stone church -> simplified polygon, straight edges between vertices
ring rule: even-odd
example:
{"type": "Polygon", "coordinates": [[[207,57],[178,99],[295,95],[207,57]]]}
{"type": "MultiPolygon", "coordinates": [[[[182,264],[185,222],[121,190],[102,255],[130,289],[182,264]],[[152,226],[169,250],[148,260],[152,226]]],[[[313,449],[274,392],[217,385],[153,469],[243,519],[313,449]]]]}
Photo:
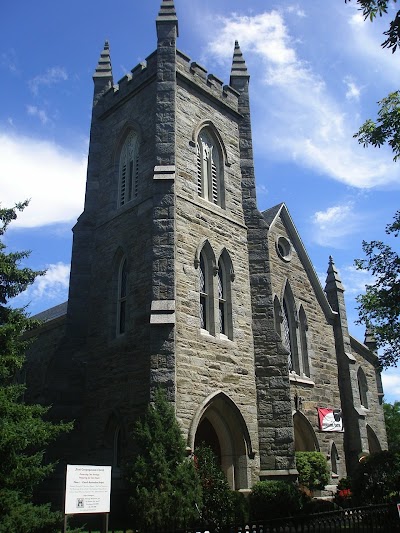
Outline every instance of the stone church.
{"type": "Polygon", "coordinates": [[[57,444],[56,456],[63,459],[54,482],[62,490],[64,464],[113,465],[113,491],[123,490],[120,466],[126,456],[132,424],[144,410],[157,386],[166,389],[190,451],[202,440],[215,450],[232,489],[246,491],[258,479],[296,479],[295,450],[323,452],[331,474],[331,485],[354,470],[361,454],[387,448],[382,404],[383,393],[373,338],[368,336],[363,343],[349,335],[342,282],[331,257],[323,289],[284,202],[261,213],[257,208],[249,98],[249,74],[239,44],[235,43],[230,80],[228,85],[177,49],[178,21],[173,0],[163,0],[156,21],[157,49],[117,83],[113,79],[109,46],[106,42],[94,74],[94,93],[84,210],[73,229],[74,238],[68,302],[37,315],[44,322],[28,355],[27,400],[51,405],[54,419],[75,419],[75,430],[57,444]]]}

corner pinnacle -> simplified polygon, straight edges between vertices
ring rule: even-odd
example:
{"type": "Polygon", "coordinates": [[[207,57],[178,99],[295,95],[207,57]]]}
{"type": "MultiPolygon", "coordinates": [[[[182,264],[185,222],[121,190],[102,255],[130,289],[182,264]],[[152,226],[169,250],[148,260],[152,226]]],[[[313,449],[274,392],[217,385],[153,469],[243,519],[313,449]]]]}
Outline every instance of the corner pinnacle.
{"type": "Polygon", "coordinates": [[[329,258],[329,264],[327,272],[326,284],[325,288],[325,292],[329,292],[333,290],[339,290],[344,292],[344,288],[340,279],[340,276],[331,255],[329,258]]]}
{"type": "Polygon", "coordinates": [[[107,78],[111,80],[113,76],[112,74],[112,70],[110,54],[110,49],[108,40],[106,40],[104,46],[103,50],[100,55],[100,56],[93,78],[107,78]]]}
{"type": "Polygon", "coordinates": [[[231,77],[245,77],[249,78],[249,74],[247,68],[242,52],[239,45],[239,43],[236,39],[235,44],[233,58],[231,72],[231,77]]]}
{"type": "Polygon", "coordinates": [[[177,37],[178,35],[178,20],[174,3],[174,0],[162,0],[162,1],[156,22],[157,24],[162,23],[172,23],[176,25],[177,31],[177,37]]]}

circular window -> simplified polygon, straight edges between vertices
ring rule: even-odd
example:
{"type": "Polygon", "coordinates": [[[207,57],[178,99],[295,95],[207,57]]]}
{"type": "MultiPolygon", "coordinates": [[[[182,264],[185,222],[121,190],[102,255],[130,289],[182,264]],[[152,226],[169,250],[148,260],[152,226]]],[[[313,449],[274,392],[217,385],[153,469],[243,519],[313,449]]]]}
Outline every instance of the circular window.
{"type": "Polygon", "coordinates": [[[292,257],[292,246],[289,240],[282,236],[277,239],[276,246],[278,254],[284,261],[290,261],[292,257]]]}

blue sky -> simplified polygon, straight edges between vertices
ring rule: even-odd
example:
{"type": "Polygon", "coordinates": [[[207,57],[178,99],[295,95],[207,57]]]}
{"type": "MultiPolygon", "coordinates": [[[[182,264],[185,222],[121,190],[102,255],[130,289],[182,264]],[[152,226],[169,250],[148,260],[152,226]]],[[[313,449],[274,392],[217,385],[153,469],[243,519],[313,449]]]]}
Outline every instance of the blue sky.
{"type": "MultiPolygon", "coordinates": [[[[353,258],[362,257],[361,240],[387,239],[384,229],[399,207],[400,163],[393,164],[390,149],[363,149],[352,136],[364,119],[376,116],[377,101],[398,88],[400,76],[399,52],[394,55],[379,47],[389,20],[384,18],[372,24],[364,21],[354,1],[346,5],[343,0],[327,2],[268,0],[175,0],[179,21],[178,48],[228,84],[234,43],[238,38],[251,75],[251,103],[258,200],[260,210],[285,201],[320,279],[325,279],[329,255],[333,256],[345,286],[350,332],[363,341],[364,330],[356,325],[355,297],[371,279],[367,273],[354,270],[353,258]]],[[[31,249],[29,266],[48,271],[15,303],[28,305],[32,314],[66,300],[73,226],[83,207],[86,166],[93,86],[91,78],[105,40],[110,42],[115,83],[153,51],[156,45],[155,20],[161,0],[142,2],[117,0],[113,3],[71,0],[66,3],[43,0],[39,3],[24,1],[3,5],[0,41],[0,169],[1,202],[5,207],[29,197],[32,203],[6,234],[6,243],[10,250],[31,249]]],[[[400,377],[397,369],[383,374],[387,401],[400,400],[400,377]]]]}

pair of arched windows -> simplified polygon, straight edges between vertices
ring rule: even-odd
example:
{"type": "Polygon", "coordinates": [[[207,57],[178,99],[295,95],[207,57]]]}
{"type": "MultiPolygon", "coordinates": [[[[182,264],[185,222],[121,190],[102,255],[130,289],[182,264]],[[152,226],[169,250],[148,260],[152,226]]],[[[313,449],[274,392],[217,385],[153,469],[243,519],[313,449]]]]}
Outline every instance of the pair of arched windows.
{"type": "Polygon", "coordinates": [[[119,159],[119,188],[118,203],[120,207],[133,200],[138,196],[139,179],[139,139],[138,134],[134,131],[130,131],[127,136],[122,146],[119,159]]]}
{"type": "Polygon", "coordinates": [[[303,306],[301,305],[298,313],[289,283],[285,289],[283,299],[281,304],[277,296],[275,296],[274,305],[275,329],[280,336],[285,347],[288,351],[288,367],[290,372],[310,377],[310,370],[307,333],[308,329],[308,325],[306,315],[303,306]]]}
{"type": "Polygon", "coordinates": [[[199,315],[201,329],[213,335],[225,336],[231,340],[233,337],[232,311],[231,292],[231,284],[233,280],[233,273],[232,264],[228,252],[224,250],[217,263],[211,247],[207,242],[203,247],[198,257],[199,279],[199,306],[200,310],[199,315]]]}
{"type": "Polygon", "coordinates": [[[217,140],[216,136],[210,127],[204,127],[197,136],[196,150],[197,148],[197,185],[198,195],[216,205],[223,206],[223,167],[222,163],[223,159],[220,144],[217,140]]]}

